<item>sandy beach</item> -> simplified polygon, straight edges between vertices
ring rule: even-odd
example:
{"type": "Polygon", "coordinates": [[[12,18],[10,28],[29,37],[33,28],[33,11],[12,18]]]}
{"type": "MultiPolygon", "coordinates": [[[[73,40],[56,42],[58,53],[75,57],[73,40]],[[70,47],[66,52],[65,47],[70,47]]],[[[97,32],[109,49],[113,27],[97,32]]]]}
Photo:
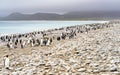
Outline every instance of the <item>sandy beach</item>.
{"type": "MultiPolygon", "coordinates": [[[[66,38],[65,40],[59,40],[61,41],[53,40],[53,41],[51,45],[47,46],[40,46],[30,47],[28,46],[22,49],[19,46],[18,48],[9,50],[5,45],[1,45],[0,48],[0,75],[120,75],[120,21],[111,21],[111,23],[106,23],[107,25],[111,27],[98,29],[87,31],[89,32],[77,33],[77,36],[76,36],[71,39],[66,38]],[[3,58],[7,53],[10,57],[10,70],[8,70],[4,69],[3,64],[3,58]]],[[[59,36],[61,32],[64,32],[64,27],[63,30],[53,30],[52,33],[53,34],[49,33],[49,35],[58,36],[59,36]]],[[[35,36],[38,37],[40,37],[40,35],[35,36]]]]}

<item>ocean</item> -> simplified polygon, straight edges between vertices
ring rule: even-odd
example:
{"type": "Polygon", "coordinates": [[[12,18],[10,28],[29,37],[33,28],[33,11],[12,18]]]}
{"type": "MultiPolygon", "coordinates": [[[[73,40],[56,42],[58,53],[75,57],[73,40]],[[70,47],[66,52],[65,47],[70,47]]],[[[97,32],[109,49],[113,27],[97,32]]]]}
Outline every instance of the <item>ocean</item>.
{"type": "Polygon", "coordinates": [[[87,24],[98,23],[103,23],[108,21],[0,21],[0,36],[13,34],[26,33],[36,31],[41,31],[49,29],[59,28],[68,26],[81,25],[87,24]]]}

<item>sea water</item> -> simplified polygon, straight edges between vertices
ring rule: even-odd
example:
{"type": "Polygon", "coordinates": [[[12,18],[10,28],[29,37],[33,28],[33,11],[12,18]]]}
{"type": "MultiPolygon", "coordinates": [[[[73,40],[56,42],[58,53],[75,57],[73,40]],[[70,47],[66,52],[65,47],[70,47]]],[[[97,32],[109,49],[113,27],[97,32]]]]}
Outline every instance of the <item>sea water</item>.
{"type": "Polygon", "coordinates": [[[0,21],[0,36],[4,35],[17,34],[22,33],[26,33],[36,31],[41,31],[49,29],[59,28],[64,27],[78,25],[90,24],[95,23],[103,23],[107,21],[0,21]]]}

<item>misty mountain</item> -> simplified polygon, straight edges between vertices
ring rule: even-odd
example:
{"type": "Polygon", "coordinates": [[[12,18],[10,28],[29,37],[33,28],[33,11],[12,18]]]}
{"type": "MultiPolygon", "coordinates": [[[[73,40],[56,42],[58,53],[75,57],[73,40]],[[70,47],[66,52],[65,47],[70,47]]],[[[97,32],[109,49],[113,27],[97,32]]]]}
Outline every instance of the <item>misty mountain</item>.
{"type": "Polygon", "coordinates": [[[100,12],[102,11],[98,11],[94,12],[96,11],[92,12],[93,11],[89,12],[85,11],[87,12],[72,12],[66,13],[62,15],[54,13],[42,13],[28,14],[17,13],[13,13],[5,17],[1,18],[0,19],[1,20],[103,20],[108,19],[106,20],[111,19],[120,19],[120,11],[108,11],[110,12],[106,11],[104,11],[100,12]]]}
{"type": "Polygon", "coordinates": [[[58,18],[62,15],[50,13],[43,13],[29,14],[25,14],[17,13],[13,13],[3,18],[0,19],[3,20],[53,20],[58,18]]]}

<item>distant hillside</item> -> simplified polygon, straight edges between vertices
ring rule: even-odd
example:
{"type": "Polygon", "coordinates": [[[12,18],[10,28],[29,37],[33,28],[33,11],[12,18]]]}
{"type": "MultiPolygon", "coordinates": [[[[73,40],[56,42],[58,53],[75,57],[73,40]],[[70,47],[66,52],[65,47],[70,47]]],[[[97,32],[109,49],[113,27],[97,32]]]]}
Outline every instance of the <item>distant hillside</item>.
{"type": "Polygon", "coordinates": [[[120,11],[116,11],[106,12],[102,12],[98,11],[96,12],[70,12],[62,15],[54,13],[42,13],[28,14],[17,13],[13,13],[5,17],[1,18],[0,19],[1,20],[97,20],[112,19],[120,19],[120,11]]]}
{"type": "Polygon", "coordinates": [[[48,13],[43,13],[29,14],[25,14],[17,13],[13,13],[3,18],[0,19],[3,20],[53,20],[58,18],[62,15],[48,13]]]}

